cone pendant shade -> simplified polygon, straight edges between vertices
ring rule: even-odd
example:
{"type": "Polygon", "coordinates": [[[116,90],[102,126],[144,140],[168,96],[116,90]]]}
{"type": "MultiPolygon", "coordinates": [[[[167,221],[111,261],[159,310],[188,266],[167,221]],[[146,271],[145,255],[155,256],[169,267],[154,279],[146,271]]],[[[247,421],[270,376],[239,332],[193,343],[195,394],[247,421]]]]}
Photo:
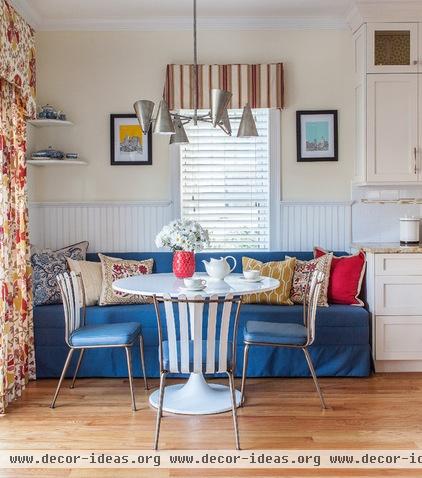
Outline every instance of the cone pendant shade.
{"type": "Polygon", "coordinates": [[[171,135],[170,140],[170,144],[188,144],[189,142],[187,135],[180,117],[175,117],[174,122],[175,134],[171,135]]]}
{"type": "Polygon", "coordinates": [[[153,133],[168,134],[174,134],[175,130],[171,116],[169,111],[168,106],[164,99],[160,101],[160,102],[155,123],[153,129],[153,133]]]}
{"type": "Polygon", "coordinates": [[[227,134],[231,136],[232,130],[231,126],[228,112],[227,107],[224,111],[220,124],[220,126],[226,134],[227,134]]]}
{"type": "MultiPolygon", "coordinates": [[[[199,101],[200,82],[203,83],[198,72],[197,22],[197,0],[191,0],[193,4],[193,76],[190,80],[190,87],[193,93],[191,100],[193,104],[193,111],[181,114],[176,111],[170,112],[169,107],[165,99],[170,90],[168,88],[173,88],[171,77],[169,73],[166,78],[166,86],[163,98],[160,102],[155,118],[153,118],[154,102],[147,100],[139,100],[134,103],[134,108],[140,125],[144,134],[147,134],[152,125],[152,133],[171,135],[169,144],[185,144],[189,142],[184,126],[192,121],[195,127],[201,122],[207,124],[211,123],[214,128],[218,127],[229,136],[233,135],[228,108],[233,94],[225,89],[217,88],[208,89],[204,94],[210,96],[210,110],[205,114],[197,114],[202,107],[199,101]]],[[[244,108],[237,136],[238,138],[259,136],[251,108],[248,103],[244,108]]],[[[220,84],[221,78],[212,84],[227,87],[223,74],[223,82],[220,84]]],[[[231,118],[237,122],[238,118],[237,112],[233,112],[231,118]]],[[[173,104],[177,105],[172,99],[168,101],[173,110],[173,104]]],[[[183,94],[183,87],[178,94],[183,94]]]]}
{"type": "Polygon", "coordinates": [[[218,125],[222,119],[225,111],[230,100],[233,94],[225,90],[219,89],[211,89],[211,113],[212,123],[215,128],[218,125]]]}
{"type": "Polygon", "coordinates": [[[252,111],[249,105],[250,104],[246,104],[244,108],[238,132],[237,137],[255,137],[259,136],[257,130],[255,121],[253,117],[252,111]]]}
{"type": "Polygon", "coordinates": [[[143,132],[143,134],[147,134],[151,125],[154,106],[154,102],[147,100],[139,100],[134,103],[134,109],[136,113],[139,123],[143,132]]]}

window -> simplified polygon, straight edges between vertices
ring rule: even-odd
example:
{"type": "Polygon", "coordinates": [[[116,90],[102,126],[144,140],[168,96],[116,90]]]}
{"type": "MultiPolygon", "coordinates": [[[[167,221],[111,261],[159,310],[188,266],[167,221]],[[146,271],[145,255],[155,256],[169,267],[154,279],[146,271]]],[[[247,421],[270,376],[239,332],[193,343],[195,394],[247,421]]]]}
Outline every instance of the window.
{"type": "Polygon", "coordinates": [[[270,249],[270,199],[271,195],[270,166],[270,111],[266,109],[253,110],[260,136],[256,138],[236,138],[242,110],[231,110],[229,115],[237,117],[231,121],[233,136],[228,136],[218,128],[213,128],[211,124],[201,122],[195,127],[192,122],[184,126],[191,143],[180,146],[180,216],[200,221],[202,226],[209,229],[212,249],[270,249]]]}

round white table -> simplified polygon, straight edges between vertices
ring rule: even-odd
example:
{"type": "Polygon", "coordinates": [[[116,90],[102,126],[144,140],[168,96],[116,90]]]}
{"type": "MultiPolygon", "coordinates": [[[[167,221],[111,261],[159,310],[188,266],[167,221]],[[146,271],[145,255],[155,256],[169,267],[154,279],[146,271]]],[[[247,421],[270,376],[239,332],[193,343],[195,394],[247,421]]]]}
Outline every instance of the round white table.
{"type": "MultiPolygon", "coordinates": [[[[230,293],[237,297],[250,294],[270,291],[276,289],[280,284],[278,280],[266,277],[259,282],[249,282],[243,279],[243,274],[231,274],[221,281],[214,280],[204,273],[197,273],[194,277],[201,277],[207,281],[206,289],[199,291],[187,291],[184,287],[183,280],[177,278],[171,273],[156,274],[135,276],[117,280],[113,284],[113,289],[120,292],[137,295],[161,297],[165,295],[176,297],[180,295],[210,297],[214,295],[223,297],[230,293]]],[[[217,384],[208,384],[202,373],[191,373],[187,383],[167,386],[165,390],[163,410],[173,413],[198,415],[219,413],[231,410],[231,400],[229,387],[217,384]]],[[[158,408],[159,389],[151,394],[149,400],[151,405],[158,408]]],[[[240,405],[240,392],[236,390],[236,404],[240,405]]]]}

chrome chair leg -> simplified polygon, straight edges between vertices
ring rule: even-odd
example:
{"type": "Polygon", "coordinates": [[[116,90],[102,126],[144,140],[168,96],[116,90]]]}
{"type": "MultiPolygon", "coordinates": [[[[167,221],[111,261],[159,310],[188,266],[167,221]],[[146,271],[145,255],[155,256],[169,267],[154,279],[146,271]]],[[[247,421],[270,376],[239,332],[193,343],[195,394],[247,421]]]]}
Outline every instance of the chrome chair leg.
{"type": "Polygon", "coordinates": [[[164,399],[165,384],[166,378],[166,373],[161,373],[160,378],[160,385],[159,400],[157,412],[156,423],[155,437],[154,446],[154,450],[158,450],[158,446],[160,430],[161,421],[162,415],[162,411],[164,399]]]}
{"type": "Polygon", "coordinates": [[[85,349],[81,348],[78,360],[74,374],[70,388],[73,389],[75,385],[75,383],[79,369],[81,364],[85,349]]]}
{"type": "Polygon", "coordinates": [[[148,390],[148,385],[145,367],[145,364],[144,351],[143,338],[141,334],[140,337],[140,351],[141,363],[144,381],[144,386],[145,390],[148,390]]]}
{"type": "Polygon", "coordinates": [[[322,408],[323,409],[327,409],[327,407],[321,390],[319,384],[310,355],[307,349],[303,347],[302,351],[303,350],[307,363],[313,379],[317,392],[319,396],[322,408]]]}
{"type": "Polygon", "coordinates": [[[125,347],[127,362],[128,374],[130,389],[132,404],[132,411],[136,411],[135,397],[134,392],[133,382],[132,373],[131,350],[130,347],[125,347]]]}
{"type": "Polygon", "coordinates": [[[236,398],[235,394],[235,390],[233,373],[231,372],[227,372],[228,377],[229,379],[229,383],[231,395],[232,409],[233,421],[235,434],[236,448],[238,450],[240,450],[239,435],[237,416],[236,398]]]}
{"type": "Polygon", "coordinates": [[[55,403],[57,399],[61,386],[72,357],[74,350],[75,349],[71,348],[68,353],[58,384],[52,401],[50,405],[50,408],[55,408],[55,403]]]}
{"type": "Polygon", "coordinates": [[[241,386],[241,397],[240,406],[244,406],[245,394],[246,376],[247,372],[248,362],[249,348],[249,344],[245,344],[244,347],[243,368],[241,386]]]}

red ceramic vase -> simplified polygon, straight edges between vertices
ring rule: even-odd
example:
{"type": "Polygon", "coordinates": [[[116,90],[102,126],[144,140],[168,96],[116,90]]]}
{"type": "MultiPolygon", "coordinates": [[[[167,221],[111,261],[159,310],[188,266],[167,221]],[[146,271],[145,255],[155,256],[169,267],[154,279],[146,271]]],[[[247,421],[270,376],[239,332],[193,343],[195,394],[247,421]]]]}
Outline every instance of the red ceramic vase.
{"type": "Polygon", "coordinates": [[[195,272],[195,257],[194,252],[190,251],[174,251],[173,258],[173,271],[174,275],[178,278],[188,278],[193,276],[195,272]]]}

